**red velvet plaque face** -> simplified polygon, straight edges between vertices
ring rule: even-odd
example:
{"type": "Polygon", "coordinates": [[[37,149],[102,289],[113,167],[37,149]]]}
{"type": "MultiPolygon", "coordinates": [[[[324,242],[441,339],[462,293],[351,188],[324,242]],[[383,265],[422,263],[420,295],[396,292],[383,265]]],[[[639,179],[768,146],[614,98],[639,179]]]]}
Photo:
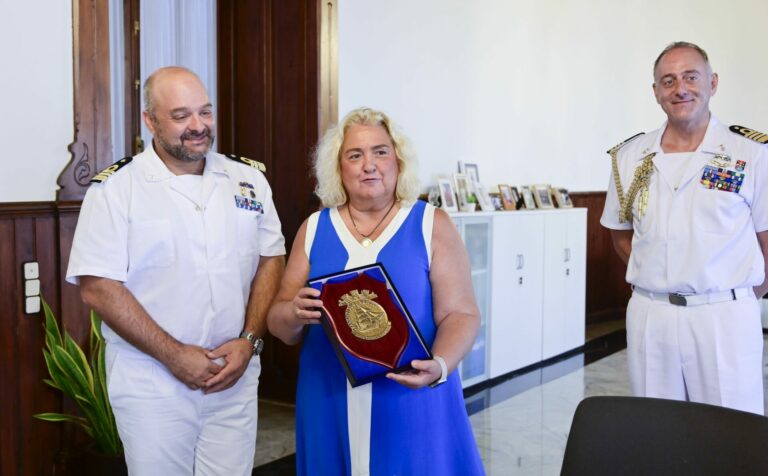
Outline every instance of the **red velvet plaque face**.
{"type": "Polygon", "coordinates": [[[329,322],[338,341],[345,349],[356,357],[394,369],[398,367],[400,357],[409,340],[409,328],[406,318],[392,299],[385,283],[362,273],[349,280],[337,283],[325,283],[320,294],[329,322]]]}

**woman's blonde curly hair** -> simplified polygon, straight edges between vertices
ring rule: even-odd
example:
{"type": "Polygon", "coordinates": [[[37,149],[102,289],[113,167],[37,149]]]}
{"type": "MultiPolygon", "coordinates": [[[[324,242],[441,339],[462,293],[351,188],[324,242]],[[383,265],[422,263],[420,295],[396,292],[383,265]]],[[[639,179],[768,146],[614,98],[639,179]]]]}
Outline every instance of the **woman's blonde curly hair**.
{"type": "Polygon", "coordinates": [[[350,111],[340,123],[328,129],[316,147],[313,158],[314,171],[317,181],[315,192],[325,207],[334,207],[347,203],[348,197],[342,183],[340,168],[341,149],[347,129],[353,125],[380,125],[386,130],[393,143],[398,163],[399,171],[396,189],[396,198],[406,205],[413,203],[419,196],[418,164],[409,140],[401,134],[385,113],[365,107],[350,111]]]}

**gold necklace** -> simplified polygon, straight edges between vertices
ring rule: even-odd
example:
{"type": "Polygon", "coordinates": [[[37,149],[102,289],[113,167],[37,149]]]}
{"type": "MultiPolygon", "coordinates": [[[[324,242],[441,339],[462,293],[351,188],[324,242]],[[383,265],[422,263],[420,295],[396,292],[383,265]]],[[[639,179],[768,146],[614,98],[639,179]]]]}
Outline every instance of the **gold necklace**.
{"type": "Polygon", "coordinates": [[[351,212],[351,205],[348,205],[348,213],[351,220],[354,228],[357,233],[363,237],[363,240],[359,243],[361,243],[363,247],[369,247],[373,242],[369,237],[375,232],[389,214],[398,200],[394,200],[392,204],[389,208],[385,214],[379,221],[370,233],[364,234],[358,229],[354,218],[351,212]]]}

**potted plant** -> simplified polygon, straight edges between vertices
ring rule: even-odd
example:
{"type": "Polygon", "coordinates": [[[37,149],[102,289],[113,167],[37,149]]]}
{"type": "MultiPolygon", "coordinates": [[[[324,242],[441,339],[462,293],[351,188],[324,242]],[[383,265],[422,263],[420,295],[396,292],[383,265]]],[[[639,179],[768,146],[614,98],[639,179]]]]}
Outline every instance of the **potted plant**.
{"type": "Polygon", "coordinates": [[[107,393],[104,342],[101,330],[101,320],[92,309],[90,316],[91,325],[89,342],[90,346],[90,362],[82,350],[66,330],[62,333],[50,308],[43,299],[45,339],[44,357],[50,377],[43,382],[59,390],[72,399],[80,409],[82,416],[57,413],[42,413],[34,415],[35,418],[52,422],[72,422],[81,426],[93,439],[97,451],[102,454],[114,457],[124,466],[122,458],[123,449],[107,393]]]}

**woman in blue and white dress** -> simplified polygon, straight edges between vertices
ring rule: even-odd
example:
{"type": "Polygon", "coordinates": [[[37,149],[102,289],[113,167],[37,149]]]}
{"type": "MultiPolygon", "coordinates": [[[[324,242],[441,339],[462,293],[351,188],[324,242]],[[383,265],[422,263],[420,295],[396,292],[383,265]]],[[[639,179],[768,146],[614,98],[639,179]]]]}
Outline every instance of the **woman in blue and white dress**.
{"type": "Polygon", "coordinates": [[[297,471],[299,475],[476,475],[484,473],[477,446],[467,417],[459,376],[455,369],[472,345],[479,327],[479,313],[474,296],[467,253],[448,214],[416,199],[418,192],[417,166],[406,139],[395,130],[386,114],[365,108],[353,111],[325,134],[316,151],[314,168],[318,183],[316,191],[325,208],[309,217],[300,228],[295,239],[281,287],[267,319],[271,333],[290,345],[302,342],[296,405],[297,471]],[[332,347],[319,323],[320,292],[305,286],[306,280],[377,262],[383,263],[435,359],[410,361],[412,372],[392,373],[361,386],[351,387],[332,347]]]}

